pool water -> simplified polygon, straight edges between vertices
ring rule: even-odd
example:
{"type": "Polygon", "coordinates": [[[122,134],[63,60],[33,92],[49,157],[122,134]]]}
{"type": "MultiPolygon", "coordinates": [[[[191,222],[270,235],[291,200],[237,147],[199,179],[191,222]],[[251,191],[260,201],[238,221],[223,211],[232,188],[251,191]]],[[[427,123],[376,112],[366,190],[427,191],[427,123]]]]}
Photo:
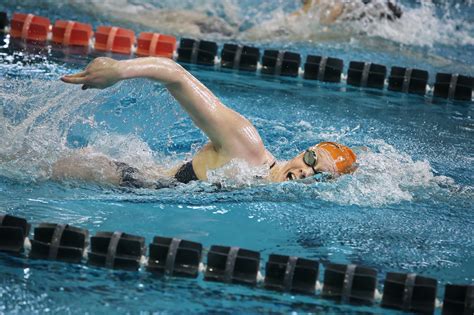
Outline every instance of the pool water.
{"type": "MultiPolygon", "coordinates": [[[[200,242],[207,248],[213,245],[237,246],[261,252],[263,265],[270,253],[298,256],[325,262],[361,264],[377,269],[380,285],[388,272],[413,272],[438,279],[438,297],[442,298],[444,285],[448,283],[468,284],[474,282],[474,174],[474,126],[472,102],[453,102],[384,91],[362,90],[339,84],[328,84],[276,78],[191,66],[186,67],[227,105],[246,116],[258,129],[267,147],[279,159],[289,159],[299,152],[320,141],[337,141],[350,146],[367,148],[358,150],[359,169],[352,175],[326,182],[269,184],[255,181],[252,173],[243,169],[237,180],[223,179],[219,189],[214,184],[197,182],[158,190],[137,189],[127,190],[72,181],[59,183],[49,180],[51,163],[72,150],[86,146],[124,162],[143,167],[155,162],[167,166],[176,165],[206,143],[206,139],[161,85],[141,79],[124,82],[101,92],[63,84],[57,79],[62,75],[83,69],[90,57],[65,56],[59,52],[12,52],[5,48],[1,54],[0,73],[0,212],[27,218],[32,223],[48,222],[65,223],[88,229],[91,233],[118,230],[145,237],[148,244],[155,235],[174,237],[200,242]]],[[[145,272],[120,272],[86,266],[24,259],[0,253],[0,313],[66,312],[70,313],[203,312],[243,312],[387,313],[387,309],[336,304],[318,297],[283,294],[242,286],[204,282],[201,275],[197,280],[156,278],[145,272]]],[[[305,54],[318,53],[343,59],[346,65],[352,60],[372,61],[390,66],[409,66],[429,70],[432,83],[435,72],[458,72],[474,76],[473,23],[468,18],[473,6],[468,3],[421,5],[403,1],[408,16],[425,12],[421,18],[440,28],[423,34],[424,39],[403,38],[403,29],[388,40],[391,31],[376,33],[355,31],[349,40],[334,38],[320,42],[313,38],[298,38],[287,42],[285,35],[271,43],[266,38],[253,38],[232,34],[197,34],[222,43],[235,40],[247,42],[262,48],[284,48],[305,54]],[[449,15],[439,15],[447,6],[449,15]]],[[[98,25],[118,21],[104,9],[92,15],[73,0],[62,5],[51,1],[11,1],[0,5],[0,11],[17,11],[41,14],[52,19],[69,18],[98,25]]],[[[230,14],[215,4],[204,8],[211,17],[230,14]]],[[[291,12],[293,8],[276,0],[269,12],[291,12]]],[[[139,31],[147,28],[135,21],[123,20],[122,24],[139,31]]],[[[172,3],[148,1],[147,5],[158,10],[172,3]]],[[[250,0],[240,4],[226,1],[241,10],[250,0]]],[[[142,7],[134,2],[122,1],[137,10],[142,7]]],[[[246,18],[244,23],[255,24],[255,20],[246,18]]],[[[184,8],[194,5],[185,1],[184,8]]]]}

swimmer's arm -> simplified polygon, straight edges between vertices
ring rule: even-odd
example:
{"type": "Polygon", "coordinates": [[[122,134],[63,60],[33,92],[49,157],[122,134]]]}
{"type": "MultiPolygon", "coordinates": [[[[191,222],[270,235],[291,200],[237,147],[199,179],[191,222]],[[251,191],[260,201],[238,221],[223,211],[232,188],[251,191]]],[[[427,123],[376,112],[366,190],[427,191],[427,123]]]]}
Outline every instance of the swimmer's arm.
{"type": "Polygon", "coordinates": [[[298,11],[294,12],[291,16],[300,16],[309,12],[313,6],[322,6],[321,10],[323,10],[323,14],[320,14],[320,23],[325,24],[330,24],[335,22],[337,18],[342,15],[344,9],[344,5],[342,1],[337,1],[331,0],[330,2],[326,0],[302,0],[302,7],[298,11]]]}
{"type": "Polygon", "coordinates": [[[321,23],[326,24],[330,24],[335,22],[342,14],[344,10],[344,4],[341,2],[335,2],[332,7],[327,14],[323,17],[322,18],[321,23]]]}
{"type": "Polygon", "coordinates": [[[69,83],[82,84],[87,88],[104,88],[112,85],[120,80],[142,77],[151,79],[162,83],[177,100],[198,127],[205,132],[217,150],[224,149],[234,156],[236,151],[256,149],[259,153],[264,146],[258,133],[252,124],[242,116],[224,105],[212,92],[191,74],[171,59],[163,58],[140,58],[122,61],[118,61],[108,58],[97,58],[83,72],[70,76],[63,77],[62,80],[69,83]]]}
{"type": "Polygon", "coordinates": [[[301,16],[299,15],[308,13],[312,6],[315,5],[319,4],[319,0],[314,0],[314,2],[313,4],[313,0],[302,0],[302,7],[298,10],[292,13],[292,16],[301,16]]]}

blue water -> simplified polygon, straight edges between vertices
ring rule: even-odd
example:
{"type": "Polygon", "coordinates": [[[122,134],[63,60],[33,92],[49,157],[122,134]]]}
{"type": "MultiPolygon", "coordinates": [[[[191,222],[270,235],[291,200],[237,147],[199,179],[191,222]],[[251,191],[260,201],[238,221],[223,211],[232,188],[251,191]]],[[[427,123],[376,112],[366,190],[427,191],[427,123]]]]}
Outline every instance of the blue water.
{"type": "MultiPolygon", "coordinates": [[[[265,184],[243,180],[237,183],[226,181],[222,190],[209,183],[196,183],[163,190],[126,190],[77,182],[55,182],[48,180],[51,163],[74,148],[87,146],[116,159],[143,166],[153,162],[174,166],[205,143],[206,139],[162,86],[143,80],[128,81],[103,91],[82,91],[76,86],[68,86],[58,81],[59,76],[80,70],[90,58],[65,56],[56,51],[17,53],[4,48],[0,58],[0,105],[2,110],[0,132],[0,212],[24,217],[34,224],[42,222],[66,223],[88,229],[91,233],[117,230],[144,236],[149,243],[155,235],[178,237],[203,243],[206,248],[215,245],[237,246],[259,251],[262,256],[262,269],[269,254],[277,253],[339,263],[355,263],[378,269],[379,291],[386,272],[416,272],[439,280],[438,298],[442,298],[445,283],[474,283],[474,246],[473,105],[383,91],[361,90],[337,84],[322,84],[213,70],[203,67],[187,68],[208,86],[225,104],[243,114],[255,124],[268,148],[279,159],[288,159],[313,144],[323,140],[338,141],[351,146],[367,146],[369,151],[359,151],[359,170],[332,182],[265,184]]],[[[161,279],[144,272],[122,272],[54,262],[35,261],[0,253],[0,313],[35,313],[54,312],[83,313],[190,312],[245,312],[386,313],[386,309],[335,304],[317,297],[282,294],[240,286],[209,283],[202,280],[161,279]]],[[[349,40],[333,39],[322,42],[307,39],[269,42],[264,39],[245,40],[258,47],[287,48],[306,54],[311,52],[343,58],[346,66],[350,60],[367,60],[388,65],[416,66],[430,71],[432,82],[438,70],[474,75],[471,5],[442,3],[434,6],[432,21],[453,29],[463,21],[467,34],[463,43],[453,34],[421,40],[419,45],[356,32],[349,40]],[[450,17],[438,14],[447,5],[450,17]]],[[[11,1],[0,5],[0,10],[29,12],[46,15],[52,19],[71,18],[99,25],[115,20],[105,12],[80,11],[73,1],[67,3],[11,1]]],[[[232,40],[234,35],[202,34],[221,43],[232,40]]],[[[290,12],[294,8],[277,1],[269,7],[290,12]]],[[[122,24],[141,31],[147,27],[124,20],[122,24]]],[[[403,2],[408,10],[417,10],[420,4],[403,2]]],[[[205,14],[222,16],[218,8],[205,14]]],[[[158,8],[162,5],[149,0],[148,5],[158,8]]],[[[246,16],[246,24],[257,23],[246,16]]]]}

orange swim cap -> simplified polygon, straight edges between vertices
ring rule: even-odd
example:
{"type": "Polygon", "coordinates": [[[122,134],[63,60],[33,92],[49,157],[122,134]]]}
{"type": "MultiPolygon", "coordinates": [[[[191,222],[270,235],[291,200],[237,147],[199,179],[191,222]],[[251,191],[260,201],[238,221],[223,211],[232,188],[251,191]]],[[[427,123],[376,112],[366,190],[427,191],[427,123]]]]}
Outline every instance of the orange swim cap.
{"type": "Polygon", "coordinates": [[[321,142],[315,146],[324,150],[332,157],[336,168],[337,173],[341,174],[345,174],[350,173],[355,170],[356,155],[349,147],[333,142],[321,142]]]}

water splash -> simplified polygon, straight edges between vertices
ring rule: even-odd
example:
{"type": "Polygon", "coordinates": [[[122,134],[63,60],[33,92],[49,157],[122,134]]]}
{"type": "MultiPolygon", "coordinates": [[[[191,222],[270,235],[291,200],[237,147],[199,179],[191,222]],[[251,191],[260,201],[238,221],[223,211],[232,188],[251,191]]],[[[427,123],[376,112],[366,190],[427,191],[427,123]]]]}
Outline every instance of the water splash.
{"type": "Polygon", "coordinates": [[[249,165],[246,161],[238,159],[234,159],[219,169],[208,171],[207,176],[210,183],[218,184],[218,186],[225,189],[249,187],[261,184],[268,184],[268,180],[264,179],[269,176],[269,169],[268,165],[254,166],[249,165]]]}
{"type": "MultiPolygon", "coordinates": [[[[392,146],[381,140],[372,140],[370,151],[358,151],[358,169],[353,175],[342,177],[334,184],[323,185],[324,188],[332,187],[318,191],[317,195],[325,200],[345,204],[353,204],[363,206],[380,206],[390,204],[395,204],[406,201],[412,201],[416,198],[423,198],[437,191],[442,192],[442,186],[451,187],[455,184],[451,178],[443,176],[435,176],[428,161],[415,161],[408,155],[398,151],[392,146]]],[[[445,189],[444,193],[449,193],[445,189]]]]}
{"type": "MultiPolygon", "coordinates": [[[[202,138],[189,136],[189,130],[196,130],[189,119],[161,122],[163,132],[152,136],[160,138],[158,143],[170,142],[170,148],[176,142],[176,153],[166,154],[166,150],[154,149],[139,133],[129,132],[120,135],[121,129],[113,125],[123,126],[123,119],[131,119],[129,112],[140,112],[148,116],[169,110],[168,96],[148,85],[149,90],[141,90],[142,82],[138,81],[116,86],[104,91],[81,91],[78,87],[68,86],[48,77],[65,71],[59,67],[45,76],[41,74],[32,77],[26,73],[38,71],[38,67],[25,67],[16,79],[11,77],[0,82],[0,96],[3,101],[0,130],[0,175],[20,181],[34,181],[48,179],[51,172],[51,165],[60,158],[73,153],[67,139],[71,126],[79,124],[90,127],[85,134],[91,155],[102,154],[114,159],[148,171],[157,164],[164,169],[178,165],[183,159],[183,151],[189,152],[188,143],[193,152],[197,151],[202,138]],[[124,106],[120,100],[131,90],[135,91],[136,99],[133,104],[148,103],[160,96],[159,104],[138,109],[124,108],[123,118],[114,115],[115,106],[124,106]],[[96,120],[95,113],[99,107],[108,109],[100,114],[102,118],[96,120]],[[169,139],[171,127],[174,134],[182,132],[182,137],[169,139]]],[[[334,127],[334,111],[320,108],[315,118],[293,120],[291,113],[282,119],[263,119],[260,114],[249,119],[267,136],[269,148],[278,158],[289,159],[300,150],[323,140],[337,141],[350,145],[368,143],[370,151],[358,153],[359,168],[353,175],[343,176],[336,181],[309,183],[290,182],[279,184],[262,184],[262,179],[269,173],[266,166],[253,168],[237,160],[208,174],[211,183],[195,183],[161,191],[138,190],[132,192],[133,199],[149,199],[164,202],[168,199],[174,202],[178,195],[183,202],[199,204],[217,202],[251,200],[299,202],[309,199],[321,199],[331,203],[359,205],[373,207],[430,198],[447,198],[462,191],[465,196],[472,196],[472,188],[458,188],[451,178],[436,175],[427,161],[418,161],[369,133],[352,119],[342,117],[334,127]]],[[[117,198],[132,198],[118,194],[117,198]]],[[[6,74],[13,75],[10,69],[6,74]]],[[[143,122],[138,118],[137,124],[143,122]]],[[[104,198],[100,195],[93,198],[104,198]]]]}
{"type": "Polygon", "coordinates": [[[0,117],[0,156],[1,162],[0,166],[2,175],[25,180],[35,180],[49,177],[51,163],[67,150],[66,145],[66,127],[81,119],[80,110],[86,106],[94,106],[94,94],[85,95],[79,95],[80,92],[69,89],[64,89],[64,84],[57,81],[34,79],[28,80],[3,80],[0,84],[0,97],[3,101],[3,113],[0,117]]]}
{"type": "Polygon", "coordinates": [[[165,156],[160,155],[160,152],[154,152],[144,140],[133,134],[122,135],[124,134],[100,132],[95,132],[90,138],[88,146],[91,150],[91,152],[101,153],[118,161],[120,161],[141,169],[146,169],[155,165],[157,159],[160,159],[160,164],[165,162],[165,156]]]}
{"type": "MultiPolygon", "coordinates": [[[[346,6],[351,7],[349,11],[345,8],[339,18],[332,23],[328,22],[326,16],[331,9],[341,1],[334,0],[320,6],[313,6],[309,12],[292,15],[280,9],[273,10],[271,16],[262,22],[258,20],[253,21],[253,26],[237,36],[246,40],[274,40],[298,42],[308,41],[313,42],[329,41],[334,42],[368,42],[366,38],[378,38],[404,45],[432,47],[436,44],[453,45],[474,45],[474,23],[459,17],[460,6],[452,7],[446,4],[443,8],[443,14],[438,13],[438,7],[430,1],[423,1],[416,7],[400,5],[403,11],[402,17],[393,21],[377,18],[382,14],[389,14],[384,0],[372,1],[369,5],[365,5],[360,2],[352,2],[346,6]]],[[[473,4],[465,4],[466,7],[473,4]]]]}
{"type": "Polygon", "coordinates": [[[370,27],[366,23],[360,22],[355,25],[358,29],[365,31],[370,36],[384,38],[405,45],[423,46],[432,47],[436,44],[440,44],[456,46],[463,45],[474,45],[474,24],[468,20],[463,20],[453,15],[454,8],[450,7],[443,9],[444,14],[440,16],[437,15],[437,7],[430,1],[422,1],[419,7],[407,9],[401,18],[395,22],[381,21],[374,27],[370,27]]]}
{"type": "Polygon", "coordinates": [[[327,0],[315,5],[307,13],[302,13],[299,1],[259,1],[245,0],[238,3],[229,0],[221,1],[162,1],[158,2],[150,1],[138,3],[130,0],[110,1],[100,1],[92,0],[86,1],[70,0],[69,2],[76,10],[102,16],[114,22],[131,23],[153,30],[177,35],[219,38],[231,38],[243,40],[264,41],[319,42],[323,41],[340,42],[365,42],[369,38],[379,38],[403,45],[432,47],[436,44],[456,46],[461,45],[474,45],[474,24],[464,12],[472,11],[473,1],[466,1],[461,4],[427,0],[415,4],[407,1],[397,2],[403,12],[402,17],[393,21],[378,18],[383,14],[390,14],[385,0],[374,0],[365,5],[360,1],[353,1],[345,4],[341,15],[333,22],[329,22],[328,13],[340,4],[341,0],[327,0]]]}

